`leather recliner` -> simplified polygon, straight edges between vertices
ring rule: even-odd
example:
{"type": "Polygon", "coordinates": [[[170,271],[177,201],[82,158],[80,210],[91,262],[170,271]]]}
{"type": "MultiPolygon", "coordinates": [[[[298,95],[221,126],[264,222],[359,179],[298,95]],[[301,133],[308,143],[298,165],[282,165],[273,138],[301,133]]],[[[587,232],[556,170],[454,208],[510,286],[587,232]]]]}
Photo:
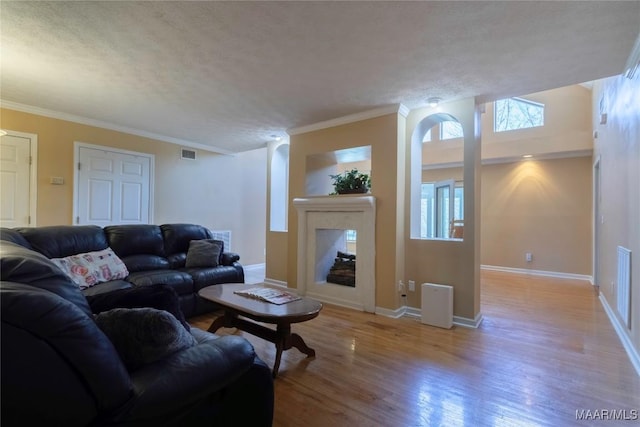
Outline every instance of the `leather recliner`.
{"type": "Polygon", "coordinates": [[[1,359],[1,417],[3,426],[24,425],[105,426],[196,426],[271,425],[273,414],[273,383],[270,370],[255,354],[252,345],[243,338],[235,336],[220,337],[191,327],[197,344],[171,354],[165,358],[130,371],[125,366],[113,344],[97,325],[87,300],[77,286],[43,255],[6,239],[0,247],[1,359]]]}

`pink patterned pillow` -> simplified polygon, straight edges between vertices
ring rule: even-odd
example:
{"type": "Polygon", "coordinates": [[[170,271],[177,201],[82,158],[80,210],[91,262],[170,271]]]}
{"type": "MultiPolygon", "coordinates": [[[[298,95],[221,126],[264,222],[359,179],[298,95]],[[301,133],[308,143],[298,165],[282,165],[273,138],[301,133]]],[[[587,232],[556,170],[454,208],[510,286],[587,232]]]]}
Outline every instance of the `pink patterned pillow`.
{"type": "Polygon", "coordinates": [[[126,278],[129,274],[125,265],[110,247],[103,250],[73,255],[63,258],[50,259],[82,289],[86,289],[97,284],[107,281],[126,278]]]}

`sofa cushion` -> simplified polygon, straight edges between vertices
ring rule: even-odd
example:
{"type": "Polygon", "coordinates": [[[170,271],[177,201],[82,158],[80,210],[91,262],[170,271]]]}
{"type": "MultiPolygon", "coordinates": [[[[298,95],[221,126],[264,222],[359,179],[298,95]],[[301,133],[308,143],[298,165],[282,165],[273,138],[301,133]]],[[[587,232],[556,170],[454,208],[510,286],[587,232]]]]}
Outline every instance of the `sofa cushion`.
{"type": "Polygon", "coordinates": [[[105,282],[95,286],[82,290],[82,293],[87,297],[99,295],[107,293],[118,290],[129,289],[133,288],[133,285],[129,282],[125,280],[114,280],[105,282]]]}
{"type": "Polygon", "coordinates": [[[108,226],[103,229],[110,246],[118,256],[126,262],[125,258],[131,255],[137,255],[144,254],[165,257],[163,236],[160,227],[156,225],[140,224],[127,224],[125,225],[118,225],[108,226]]]}
{"type": "Polygon", "coordinates": [[[100,328],[110,339],[128,370],[134,370],[142,366],[164,358],[176,352],[192,346],[196,344],[196,340],[170,312],[152,308],[116,308],[96,315],[96,322],[100,328]]]}
{"type": "Polygon", "coordinates": [[[85,313],[90,316],[92,314],[86,299],[76,284],[71,281],[69,277],[44,255],[11,242],[3,242],[0,246],[0,274],[3,281],[19,282],[49,291],[73,303],[85,313]]]}
{"type": "Polygon", "coordinates": [[[116,308],[139,308],[148,307],[166,311],[172,314],[187,330],[191,329],[182,312],[177,294],[174,289],[168,286],[158,285],[143,287],[117,290],[112,292],[95,295],[87,296],[87,299],[93,313],[98,313],[116,308]]]}
{"type": "Polygon", "coordinates": [[[138,255],[132,255],[126,256],[122,259],[130,273],[141,271],[156,270],[165,270],[170,268],[170,265],[167,259],[161,256],[145,254],[140,254],[138,255]]]}
{"type": "Polygon", "coordinates": [[[185,263],[185,268],[216,267],[220,264],[220,260],[224,247],[224,242],[219,240],[209,239],[204,239],[200,240],[192,240],[189,245],[185,263]]]}
{"type": "Polygon", "coordinates": [[[19,245],[27,248],[32,249],[31,245],[29,243],[22,234],[21,234],[16,230],[4,227],[0,227],[0,240],[12,242],[19,245]]]}
{"type": "MultiPolygon", "coordinates": [[[[22,283],[1,282],[0,286],[2,325],[2,382],[3,426],[6,421],[4,414],[7,394],[15,401],[24,402],[25,415],[32,408],[37,411],[46,406],[50,412],[46,417],[40,412],[39,417],[49,418],[49,425],[87,425],[87,423],[72,423],[70,419],[64,420],[58,417],[70,417],[69,405],[81,405],[76,408],[77,413],[84,413],[96,404],[98,411],[107,409],[112,410],[122,405],[133,394],[133,386],[125,367],[120,361],[113,345],[95,323],[92,314],[86,314],[70,301],[45,289],[22,283]],[[52,396],[51,382],[57,383],[57,392],[52,396]],[[16,366],[24,366],[27,370],[16,370],[16,366]],[[85,401],[86,392],[90,394],[89,402],[85,401]],[[14,396],[19,392],[23,392],[24,396],[14,396]],[[10,335],[4,334],[9,330],[14,332],[10,335]],[[12,365],[15,369],[3,369],[12,365]],[[83,378],[78,385],[77,378],[83,378]],[[4,328],[10,325],[11,329],[4,328]]],[[[77,286],[70,284],[73,289],[79,293],[77,286]]]]}
{"type": "Polygon", "coordinates": [[[51,261],[55,264],[77,284],[82,290],[104,282],[126,278],[129,273],[124,264],[111,248],[107,248],[103,250],[73,255],[63,258],[52,258],[51,261]]]}
{"type": "Polygon", "coordinates": [[[179,295],[194,293],[193,281],[192,277],[187,273],[182,271],[168,270],[156,270],[154,271],[143,271],[132,273],[126,279],[137,287],[142,286],[167,285],[171,286],[179,295]]]}
{"type": "Polygon", "coordinates": [[[164,224],[160,226],[164,238],[166,255],[171,255],[179,253],[185,253],[189,250],[189,245],[192,240],[211,239],[213,238],[213,234],[207,228],[200,225],[192,224],[164,224]]]}
{"type": "Polygon", "coordinates": [[[33,249],[49,258],[61,258],[76,254],[102,250],[109,246],[103,229],[97,226],[91,225],[84,226],[51,226],[28,228],[20,228],[15,229],[22,234],[30,244],[33,249]]]}
{"type": "Polygon", "coordinates": [[[186,269],[182,270],[189,274],[193,278],[194,288],[196,292],[205,287],[217,284],[228,283],[242,283],[244,278],[235,267],[229,266],[219,266],[214,268],[208,268],[186,269]]]}

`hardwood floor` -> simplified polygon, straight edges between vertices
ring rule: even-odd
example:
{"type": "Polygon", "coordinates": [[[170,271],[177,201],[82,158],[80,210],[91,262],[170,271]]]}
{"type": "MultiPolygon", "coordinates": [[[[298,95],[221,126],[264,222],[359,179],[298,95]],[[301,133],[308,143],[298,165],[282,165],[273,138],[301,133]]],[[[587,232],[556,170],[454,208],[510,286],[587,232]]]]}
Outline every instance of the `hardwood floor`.
{"type": "MultiPolygon", "coordinates": [[[[593,420],[594,410],[626,410],[625,417],[631,418],[640,411],[640,381],[591,286],[586,282],[533,277],[483,271],[482,311],[485,319],[478,329],[458,327],[446,330],[424,325],[411,318],[392,319],[326,304],[317,319],[291,326],[318,354],[310,360],[295,349],[284,352],[275,386],[276,395],[274,426],[549,426],[636,425],[637,421],[593,420]],[[592,420],[576,420],[576,411],[591,410],[592,420]]],[[[235,333],[243,335],[252,342],[259,356],[270,366],[274,361],[275,349],[272,344],[233,329],[220,329],[219,334],[235,333]]],[[[189,319],[194,326],[206,329],[213,319],[212,314],[189,319]]]]}

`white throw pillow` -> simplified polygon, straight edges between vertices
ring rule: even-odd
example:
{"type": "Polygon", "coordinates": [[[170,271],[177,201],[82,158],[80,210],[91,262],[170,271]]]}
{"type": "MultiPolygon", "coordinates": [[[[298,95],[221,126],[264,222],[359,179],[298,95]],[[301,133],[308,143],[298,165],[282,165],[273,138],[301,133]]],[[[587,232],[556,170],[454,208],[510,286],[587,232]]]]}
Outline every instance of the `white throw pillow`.
{"type": "Polygon", "coordinates": [[[119,257],[115,254],[111,248],[107,248],[103,250],[79,254],[61,258],[50,259],[82,289],[88,288],[97,284],[112,280],[123,279],[127,277],[129,273],[125,265],[119,257]]]}

